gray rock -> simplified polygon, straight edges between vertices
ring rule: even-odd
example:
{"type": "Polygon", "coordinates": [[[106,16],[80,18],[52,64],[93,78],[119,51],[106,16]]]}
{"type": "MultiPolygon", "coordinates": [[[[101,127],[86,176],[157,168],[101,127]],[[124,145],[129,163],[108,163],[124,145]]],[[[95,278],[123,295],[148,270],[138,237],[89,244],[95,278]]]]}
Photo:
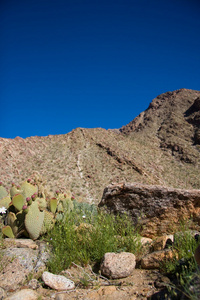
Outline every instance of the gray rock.
{"type": "Polygon", "coordinates": [[[38,259],[38,256],[39,252],[40,251],[27,248],[9,248],[3,251],[5,257],[6,256],[12,258],[17,258],[19,262],[24,268],[26,271],[27,269],[29,273],[33,271],[38,259]]]}
{"type": "Polygon", "coordinates": [[[111,251],[110,253],[106,253],[103,258],[100,268],[102,274],[107,277],[113,279],[123,278],[127,277],[132,274],[135,268],[136,262],[136,258],[134,254],[126,252],[116,253],[112,253],[111,251]]]}
{"type": "Polygon", "coordinates": [[[59,290],[68,290],[76,288],[74,282],[68,279],[64,276],[60,275],[55,275],[47,271],[42,274],[42,279],[46,285],[52,288],[52,289],[59,290]]]}

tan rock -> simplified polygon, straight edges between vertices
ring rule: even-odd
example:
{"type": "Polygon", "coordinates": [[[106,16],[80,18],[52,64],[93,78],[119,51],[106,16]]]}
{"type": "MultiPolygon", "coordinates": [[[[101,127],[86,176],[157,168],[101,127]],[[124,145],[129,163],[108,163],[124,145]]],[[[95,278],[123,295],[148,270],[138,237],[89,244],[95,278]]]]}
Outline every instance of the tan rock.
{"type": "Polygon", "coordinates": [[[143,237],[142,236],[140,241],[143,246],[147,245],[151,245],[153,241],[151,238],[143,237]]]}
{"type": "Polygon", "coordinates": [[[47,285],[53,289],[58,290],[70,290],[75,288],[75,286],[74,282],[68,279],[64,276],[60,275],[55,275],[47,271],[42,274],[42,279],[46,285],[47,285]]]}
{"type": "Polygon", "coordinates": [[[22,266],[17,258],[15,258],[15,259],[7,264],[3,269],[0,274],[0,287],[6,290],[10,290],[10,289],[14,290],[18,288],[25,280],[27,275],[29,274],[29,270],[22,266]]]}
{"type": "Polygon", "coordinates": [[[95,290],[88,293],[87,298],[90,299],[94,300],[95,299],[107,299],[111,298],[108,296],[113,296],[113,295],[117,290],[115,286],[109,286],[107,287],[101,287],[97,290],[95,292],[95,290]]]}
{"type": "Polygon", "coordinates": [[[163,236],[156,238],[153,242],[153,247],[154,251],[159,251],[165,249],[167,243],[170,242],[172,244],[174,240],[174,239],[173,235],[163,235],[163,236]]]}
{"type": "Polygon", "coordinates": [[[136,262],[136,258],[134,254],[126,252],[117,253],[113,253],[109,252],[111,253],[106,253],[103,258],[100,268],[103,275],[113,279],[128,277],[130,275],[131,275],[135,268],[136,262]]]}
{"type": "Polygon", "coordinates": [[[6,238],[4,241],[6,247],[24,248],[37,249],[38,249],[38,245],[31,239],[20,239],[10,238],[6,238]]]}
{"type": "Polygon", "coordinates": [[[7,300],[37,300],[39,297],[38,293],[30,289],[24,289],[19,291],[15,293],[14,293],[6,298],[4,299],[7,300]]]}
{"type": "Polygon", "coordinates": [[[158,251],[145,255],[141,260],[141,267],[144,269],[159,269],[161,265],[162,262],[166,259],[171,259],[175,256],[174,255],[173,251],[169,249],[165,249],[165,250],[158,251]]]}

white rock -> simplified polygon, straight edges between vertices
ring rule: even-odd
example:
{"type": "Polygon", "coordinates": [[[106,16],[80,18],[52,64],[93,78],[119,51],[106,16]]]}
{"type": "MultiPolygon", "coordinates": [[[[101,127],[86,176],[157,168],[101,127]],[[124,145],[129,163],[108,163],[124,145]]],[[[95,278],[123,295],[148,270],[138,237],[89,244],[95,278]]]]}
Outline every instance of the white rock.
{"type": "Polygon", "coordinates": [[[49,272],[45,271],[42,276],[42,280],[43,280],[45,284],[53,289],[60,290],[68,290],[76,288],[74,282],[68,279],[64,276],[60,275],[55,275],[49,272]]]}
{"type": "Polygon", "coordinates": [[[11,295],[4,299],[7,300],[37,300],[39,297],[38,293],[37,293],[34,291],[30,289],[25,289],[21,290],[11,295]]]}

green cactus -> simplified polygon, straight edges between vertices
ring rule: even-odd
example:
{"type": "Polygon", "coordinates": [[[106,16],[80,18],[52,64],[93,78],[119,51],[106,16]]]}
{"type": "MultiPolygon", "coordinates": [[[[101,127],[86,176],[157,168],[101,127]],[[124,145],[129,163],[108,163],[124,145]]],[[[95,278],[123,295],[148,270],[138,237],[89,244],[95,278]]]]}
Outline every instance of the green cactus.
{"type": "Polygon", "coordinates": [[[53,198],[51,199],[50,199],[49,203],[51,212],[54,213],[56,212],[57,206],[58,201],[57,198],[53,198]]]}
{"type": "Polygon", "coordinates": [[[32,195],[36,193],[37,195],[38,191],[38,187],[32,184],[27,181],[24,181],[21,185],[22,194],[24,197],[25,200],[27,197],[31,197],[32,195]]]}
{"type": "Polygon", "coordinates": [[[46,233],[48,231],[52,229],[55,223],[54,214],[51,212],[45,210],[44,213],[44,220],[42,228],[40,234],[42,235],[46,233]]]}
{"type": "Polygon", "coordinates": [[[59,202],[57,206],[57,212],[64,212],[64,210],[63,206],[61,202],[59,202]]]}
{"type": "Polygon", "coordinates": [[[25,227],[31,239],[36,240],[40,235],[44,219],[44,211],[40,211],[38,206],[38,202],[34,201],[29,207],[28,213],[26,214],[25,219],[25,227]]]}
{"type": "Polygon", "coordinates": [[[42,211],[45,209],[46,209],[47,205],[46,199],[45,198],[41,198],[37,197],[35,200],[38,204],[39,209],[42,211]]]}
{"type": "Polygon", "coordinates": [[[5,207],[7,210],[11,201],[10,197],[8,194],[7,196],[1,199],[0,200],[0,207],[5,207]]]}
{"type": "Polygon", "coordinates": [[[18,231],[17,220],[16,216],[13,212],[9,212],[8,216],[7,217],[7,226],[8,224],[11,228],[14,235],[15,236],[17,236],[18,231]]]}
{"type": "Polygon", "coordinates": [[[10,192],[11,198],[15,195],[21,193],[22,191],[18,186],[17,188],[13,182],[12,184],[12,188],[11,186],[10,192]]]}
{"type": "Polygon", "coordinates": [[[17,194],[15,195],[14,195],[12,199],[12,203],[17,210],[17,211],[21,211],[24,204],[25,203],[24,198],[22,194],[17,194]]]}
{"type": "Polygon", "coordinates": [[[70,213],[74,208],[74,206],[73,201],[69,198],[65,198],[62,200],[62,204],[64,209],[64,213],[70,213]]]}
{"type": "Polygon", "coordinates": [[[52,229],[54,225],[57,220],[65,220],[66,214],[70,213],[74,206],[74,204],[71,198],[71,192],[63,193],[56,192],[56,198],[52,198],[47,201],[45,197],[45,193],[38,192],[38,184],[37,186],[30,183],[30,180],[24,181],[18,188],[13,182],[10,192],[10,196],[6,191],[6,196],[2,197],[2,195],[5,195],[5,191],[0,181],[0,207],[4,207],[8,210],[8,214],[6,216],[5,214],[4,223],[7,226],[4,226],[2,231],[5,236],[12,237],[16,237],[25,236],[29,237],[34,240],[38,238],[41,235],[52,229]]]}
{"type": "Polygon", "coordinates": [[[0,199],[1,199],[7,196],[8,194],[7,190],[2,186],[2,182],[0,182],[0,199]]]}
{"type": "Polygon", "coordinates": [[[8,224],[6,227],[5,225],[2,229],[2,233],[6,236],[10,238],[14,238],[15,237],[13,233],[12,229],[8,224]]]}

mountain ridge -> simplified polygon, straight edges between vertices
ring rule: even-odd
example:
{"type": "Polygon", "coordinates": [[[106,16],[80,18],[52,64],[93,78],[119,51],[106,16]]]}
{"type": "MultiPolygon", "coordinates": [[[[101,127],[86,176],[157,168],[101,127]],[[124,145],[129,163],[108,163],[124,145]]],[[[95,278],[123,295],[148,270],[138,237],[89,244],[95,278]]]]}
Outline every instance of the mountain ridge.
{"type": "Polygon", "coordinates": [[[0,138],[0,161],[1,165],[0,176],[1,181],[8,187],[12,181],[19,182],[35,173],[39,173],[48,184],[50,189],[70,189],[80,201],[99,203],[105,187],[112,182],[139,182],[147,184],[155,184],[185,188],[200,188],[200,182],[198,178],[200,133],[200,91],[181,89],[171,92],[164,93],[154,98],[147,109],[125,126],[119,129],[87,128],[77,128],[66,134],[56,135],[51,135],[44,137],[35,136],[24,139],[19,137],[12,139],[0,138]]]}

